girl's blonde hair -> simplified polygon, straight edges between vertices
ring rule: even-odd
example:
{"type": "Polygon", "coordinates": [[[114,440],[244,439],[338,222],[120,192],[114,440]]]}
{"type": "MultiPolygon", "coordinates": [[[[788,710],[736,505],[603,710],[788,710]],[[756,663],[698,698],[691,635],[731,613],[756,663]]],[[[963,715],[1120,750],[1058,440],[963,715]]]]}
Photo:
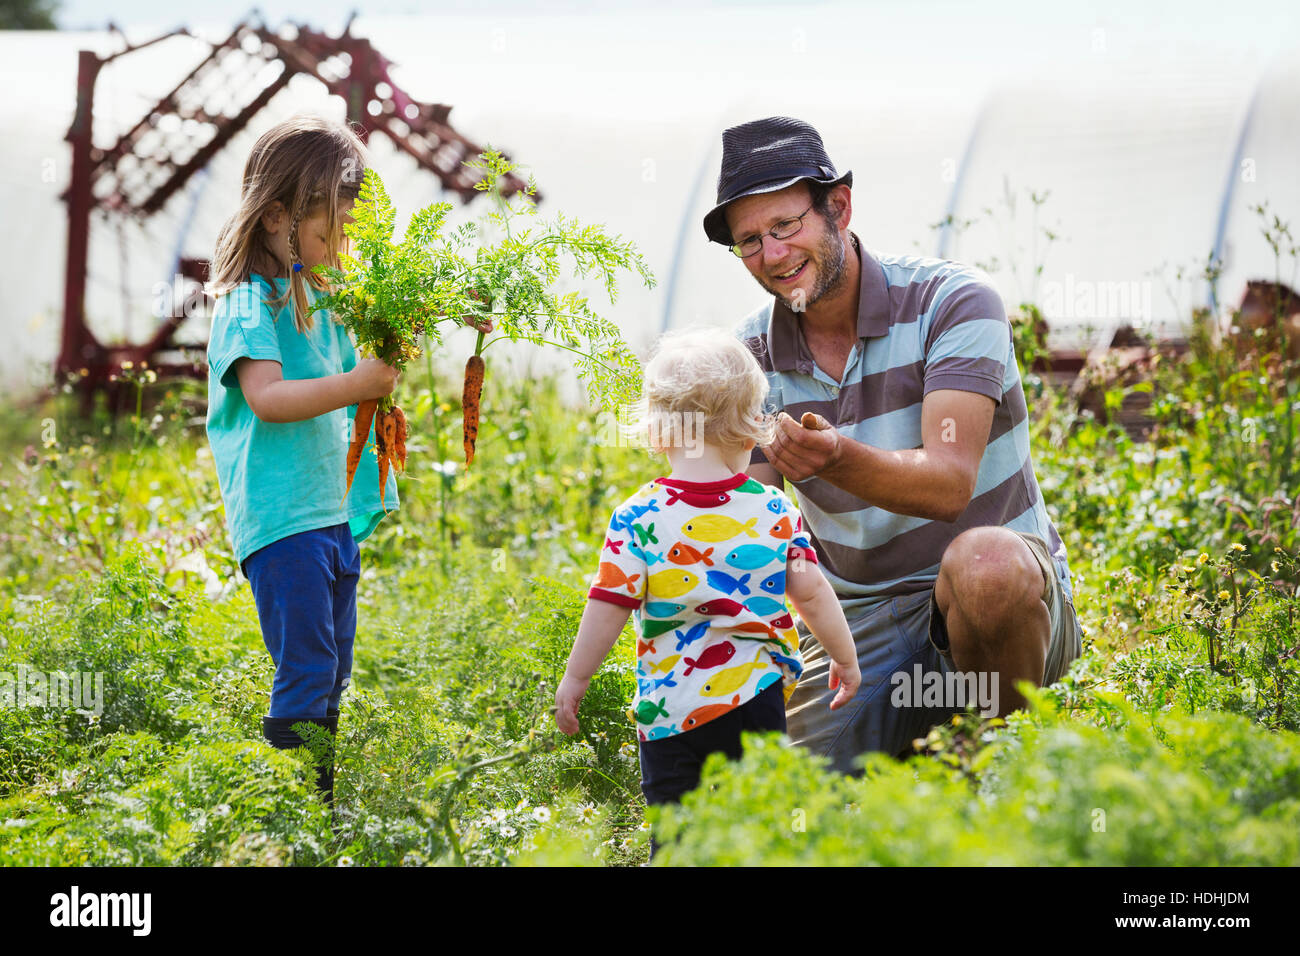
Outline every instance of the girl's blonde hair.
{"type": "Polygon", "coordinates": [[[643,393],[637,408],[638,430],[644,435],[648,429],[650,447],[657,452],[702,441],[730,452],[743,447],[751,439],[761,446],[772,442],[775,421],[763,411],[770,384],[749,348],[728,331],[717,328],[694,328],[667,333],[658,340],[644,369],[643,393]]]}
{"type": "MultiPolygon", "coordinates": [[[[219,296],[246,282],[255,272],[268,278],[281,277],[285,269],[274,254],[260,218],[275,200],[282,203],[290,219],[288,239],[294,262],[300,262],[298,227],[301,220],[326,210],[326,236],[330,257],[328,264],[338,267],[338,252],[347,242],[339,213],[340,204],[357,199],[366,163],[366,148],[351,127],[315,116],[305,115],[285,119],[264,133],[256,142],[245,165],[239,208],[221,229],[211,267],[212,293],[219,296]]],[[[286,291],[267,303],[277,311],[292,298],[295,328],[302,333],[313,326],[305,284],[308,280],[319,290],[325,285],[313,272],[289,269],[286,291]]]]}

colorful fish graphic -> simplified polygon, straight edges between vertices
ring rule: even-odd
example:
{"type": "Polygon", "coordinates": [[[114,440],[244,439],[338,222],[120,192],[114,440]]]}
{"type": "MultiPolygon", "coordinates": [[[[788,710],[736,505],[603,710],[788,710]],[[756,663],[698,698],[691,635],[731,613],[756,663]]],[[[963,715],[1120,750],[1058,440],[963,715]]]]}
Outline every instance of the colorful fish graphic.
{"type": "Polygon", "coordinates": [[[674,679],[675,671],[670,671],[666,677],[662,678],[658,678],[654,680],[653,690],[658,690],[664,687],[676,687],[677,683],[674,679]]]}
{"type": "Polygon", "coordinates": [[[785,606],[782,602],[766,596],[758,595],[747,599],[743,603],[746,608],[760,616],[766,616],[785,611],[785,606]]]}
{"type": "Polygon", "coordinates": [[[674,650],[679,652],[699,638],[709,630],[709,621],[701,621],[694,625],[684,634],[680,631],[674,632],[677,639],[677,644],[674,650]]]}
{"type": "Polygon", "coordinates": [[[777,595],[784,595],[786,583],[786,572],[783,570],[765,579],[759,586],[762,590],[770,594],[777,595]]]}
{"type": "Polygon", "coordinates": [[[635,594],[637,590],[636,581],[642,576],[639,574],[627,575],[617,564],[610,562],[600,562],[598,569],[598,573],[594,583],[595,587],[607,590],[617,590],[625,586],[629,594],[635,594]]]}
{"type": "Polygon", "coordinates": [[[761,676],[755,688],[756,695],[761,693],[773,684],[781,680],[781,674],[775,671],[761,676]]]}
{"type": "Polygon", "coordinates": [[[729,704],[712,704],[704,705],[693,710],[685,719],[682,724],[683,730],[690,730],[718,717],[740,705],[740,696],[736,693],[729,704]]]}
{"type": "Polygon", "coordinates": [[[691,539],[708,543],[714,543],[728,540],[742,534],[755,538],[760,537],[755,528],[758,519],[754,517],[742,523],[727,515],[705,515],[694,518],[682,525],[681,530],[684,535],[691,539]]]}
{"type": "Polygon", "coordinates": [[[667,698],[663,696],[657,704],[648,699],[643,700],[637,705],[634,715],[637,722],[644,724],[651,724],[659,717],[668,717],[669,713],[664,706],[667,698]]]}
{"type": "Polygon", "coordinates": [[[627,547],[630,553],[637,557],[646,563],[647,567],[651,567],[656,563],[664,561],[663,554],[656,552],[647,552],[629,540],[627,547]]]}
{"type": "Polygon", "coordinates": [[[790,614],[787,612],[778,617],[767,622],[774,628],[781,631],[786,630],[794,626],[794,620],[790,614]]]}
{"type": "Polygon", "coordinates": [[[685,657],[684,662],[688,665],[683,676],[688,676],[695,670],[711,669],[722,665],[730,661],[736,650],[735,645],[728,640],[721,643],[709,646],[700,656],[698,660],[690,657],[685,657]]]}
{"type": "Polygon", "coordinates": [[[662,601],[653,601],[643,604],[643,613],[653,617],[665,618],[671,617],[685,609],[685,605],[662,601]]]}
{"type": "Polygon", "coordinates": [[[651,500],[648,504],[642,505],[630,505],[629,508],[631,521],[636,521],[648,513],[660,513],[657,501],[651,500]]]}
{"type": "Polygon", "coordinates": [[[776,663],[780,666],[790,669],[793,673],[798,674],[802,672],[802,663],[795,658],[783,655],[776,651],[770,650],[769,652],[776,663]]]}
{"type": "Polygon", "coordinates": [[[679,627],[685,622],[682,620],[642,620],[641,628],[643,637],[648,639],[653,638],[679,627]]]}
{"type": "Polygon", "coordinates": [[[761,640],[770,640],[779,643],[784,643],[774,629],[766,623],[760,622],[746,622],[741,624],[731,625],[726,630],[743,632],[747,635],[768,634],[767,638],[754,638],[761,640]]]}
{"type": "Polygon", "coordinates": [[[720,598],[695,606],[694,612],[705,615],[734,615],[745,610],[743,605],[733,600],[726,598],[720,598]]]}
{"type": "Polygon", "coordinates": [[[749,476],[745,483],[733,490],[738,493],[759,494],[765,493],[769,487],[749,476]]]}
{"type": "Polygon", "coordinates": [[[615,512],[610,526],[615,530],[622,530],[630,536],[634,534],[632,525],[649,512],[659,513],[658,502],[652,499],[648,504],[642,505],[631,504],[615,512]]]}
{"type": "Polygon", "coordinates": [[[689,565],[702,562],[708,567],[713,567],[713,562],[711,558],[714,548],[710,547],[702,552],[682,542],[678,542],[667,553],[668,560],[679,565],[689,565]]]}
{"type": "MultiPolygon", "coordinates": [[[[681,654],[675,654],[658,662],[649,662],[648,666],[650,674],[663,672],[673,668],[680,658],[681,654]]],[[[640,667],[640,661],[637,666],[640,667]]]]}
{"type": "Polygon", "coordinates": [[[770,659],[765,659],[764,650],[759,648],[753,661],[734,667],[730,667],[713,676],[700,692],[701,696],[712,697],[726,696],[739,690],[748,681],[754,670],[760,670],[767,667],[770,659]]]}
{"type": "Polygon", "coordinates": [[[658,598],[673,598],[688,593],[699,583],[699,577],[690,572],[674,569],[669,569],[648,575],[649,592],[658,598]]]}
{"type": "Polygon", "coordinates": [[[720,570],[711,570],[706,573],[706,580],[711,587],[728,595],[738,591],[743,595],[747,595],[751,592],[748,583],[751,575],[747,573],[738,579],[720,570]]]}
{"type": "Polygon", "coordinates": [[[632,529],[636,535],[638,546],[643,548],[648,543],[659,543],[654,531],[655,525],[652,521],[647,528],[643,528],[640,524],[633,524],[632,529]]]}
{"type": "Polygon", "coordinates": [[[731,551],[726,558],[726,564],[739,569],[755,569],[776,561],[786,563],[786,543],[782,543],[775,548],[770,548],[762,545],[750,544],[742,545],[731,551]]]}
{"type": "Polygon", "coordinates": [[[637,490],[632,497],[632,501],[639,501],[653,498],[658,493],[659,487],[654,481],[647,483],[639,488],[637,490]]]}
{"type": "Polygon", "coordinates": [[[663,738],[679,733],[675,723],[667,727],[660,726],[652,729],[648,735],[643,734],[641,739],[650,740],[655,740],[663,738]]]}
{"type": "Polygon", "coordinates": [[[731,501],[731,496],[726,492],[709,492],[685,491],[665,486],[668,494],[666,505],[670,506],[680,500],[693,507],[702,509],[718,507],[731,501]]]}
{"type": "Polygon", "coordinates": [[[639,657],[645,654],[652,654],[656,653],[653,639],[644,641],[639,639],[637,641],[637,655],[639,657]]]}
{"type": "Polygon", "coordinates": [[[769,532],[769,535],[781,539],[788,539],[792,538],[793,532],[793,525],[788,514],[782,516],[769,532]]]}
{"type": "Polygon", "coordinates": [[[767,509],[778,515],[786,513],[784,505],[779,498],[774,498],[767,503],[767,509]]]}
{"type": "Polygon", "coordinates": [[[611,551],[614,555],[620,555],[620,550],[624,542],[621,540],[612,540],[606,536],[604,544],[604,549],[611,551]]]}

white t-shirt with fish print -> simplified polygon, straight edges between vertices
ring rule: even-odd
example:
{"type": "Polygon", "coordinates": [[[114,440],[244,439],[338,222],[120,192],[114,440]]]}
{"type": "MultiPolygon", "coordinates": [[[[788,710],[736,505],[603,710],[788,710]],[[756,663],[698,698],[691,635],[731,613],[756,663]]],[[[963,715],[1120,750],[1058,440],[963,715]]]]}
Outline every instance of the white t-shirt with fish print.
{"type": "Polygon", "coordinates": [[[589,597],[632,608],[637,632],[637,693],[629,710],[641,740],[659,739],[692,730],[745,703],[780,679],[787,700],[803,668],[794,621],[785,601],[786,574],[792,562],[817,562],[797,509],[782,491],[741,473],[715,482],[694,482],[661,477],[643,486],[613,512],[589,597]]]}

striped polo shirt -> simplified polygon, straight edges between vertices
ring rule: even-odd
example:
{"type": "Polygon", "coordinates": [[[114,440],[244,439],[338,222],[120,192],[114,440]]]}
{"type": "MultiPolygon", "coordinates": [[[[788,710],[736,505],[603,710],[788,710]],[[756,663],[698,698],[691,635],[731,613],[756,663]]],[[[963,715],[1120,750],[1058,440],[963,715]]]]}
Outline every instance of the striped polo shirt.
{"type": "MultiPolygon", "coordinates": [[[[746,318],[735,331],[757,358],[770,383],[768,411],[784,411],[797,421],[806,410],[821,414],[845,436],[888,451],[922,448],[922,399],[933,389],[959,389],[987,395],[997,403],[971,501],[954,523],[898,514],[876,507],[818,477],[792,483],[821,566],[847,613],[864,611],[886,599],[933,587],[944,549],[959,534],[970,527],[997,525],[1044,538],[1067,595],[1073,596],[1064,544],[1046,511],[1031,460],[1026,406],[1009,323],[1001,298],[983,272],[952,261],[919,257],[874,255],[858,241],[861,276],[857,326],[859,339],[850,354],[842,381],[834,382],[815,362],[794,312],[776,298],[746,318]]],[[[762,451],[755,447],[751,463],[767,463],[762,451]]]]}

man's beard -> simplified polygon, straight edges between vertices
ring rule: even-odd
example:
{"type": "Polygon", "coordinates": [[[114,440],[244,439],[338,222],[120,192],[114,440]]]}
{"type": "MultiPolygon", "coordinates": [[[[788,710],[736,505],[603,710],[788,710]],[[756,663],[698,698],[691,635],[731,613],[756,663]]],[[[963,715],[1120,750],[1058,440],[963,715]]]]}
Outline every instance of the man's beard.
{"type": "Polygon", "coordinates": [[[796,311],[803,311],[826,296],[839,290],[847,274],[845,245],[835,229],[826,228],[813,256],[809,256],[809,264],[817,264],[816,280],[811,291],[803,301],[800,309],[795,309],[796,303],[769,284],[764,277],[756,276],[757,282],[770,294],[781,300],[789,308],[796,311]]]}

